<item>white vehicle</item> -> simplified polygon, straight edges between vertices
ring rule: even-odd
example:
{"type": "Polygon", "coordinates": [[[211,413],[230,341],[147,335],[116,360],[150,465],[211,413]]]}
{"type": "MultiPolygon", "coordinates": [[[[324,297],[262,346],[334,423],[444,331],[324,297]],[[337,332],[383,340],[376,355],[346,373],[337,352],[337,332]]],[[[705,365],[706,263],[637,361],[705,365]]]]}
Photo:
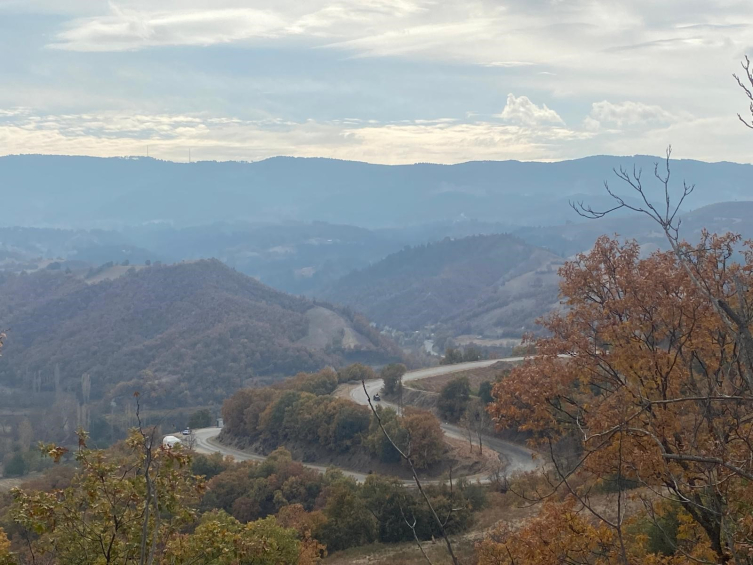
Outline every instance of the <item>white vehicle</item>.
{"type": "Polygon", "coordinates": [[[182,431],[182,435],[187,436],[187,435],[191,435],[192,432],[191,432],[190,428],[187,428],[182,431]]]}
{"type": "Polygon", "coordinates": [[[168,435],[163,438],[162,443],[163,447],[170,449],[177,445],[182,444],[182,441],[178,438],[172,435],[168,435]]]}

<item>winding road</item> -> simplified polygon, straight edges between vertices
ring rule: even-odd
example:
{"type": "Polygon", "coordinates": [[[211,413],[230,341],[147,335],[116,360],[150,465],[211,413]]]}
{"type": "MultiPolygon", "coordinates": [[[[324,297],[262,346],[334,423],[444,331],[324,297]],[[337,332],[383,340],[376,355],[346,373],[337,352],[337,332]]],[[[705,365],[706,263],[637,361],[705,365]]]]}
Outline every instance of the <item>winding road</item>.
{"type": "MultiPolygon", "coordinates": [[[[522,445],[506,441],[490,436],[482,436],[485,445],[499,454],[507,464],[505,470],[506,474],[536,470],[541,463],[534,458],[534,452],[522,445]]],[[[265,457],[220,444],[216,439],[219,434],[219,428],[205,428],[193,430],[195,441],[194,449],[199,453],[210,454],[218,452],[240,461],[252,460],[263,461],[265,457]]],[[[523,356],[498,360],[489,360],[428,368],[409,372],[403,376],[403,383],[464,371],[470,369],[487,367],[500,361],[513,362],[523,361],[523,356]]],[[[361,405],[368,405],[367,397],[360,383],[350,386],[349,395],[352,400],[361,405]]],[[[465,440],[466,436],[459,427],[442,422],[441,428],[448,437],[465,440]]],[[[366,382],[366,389],[371,397],[383,388],[383,379],[375,379],[366,382]]],[[[341,469],[343,473],[359,481],[365,480],[366,474],[341,469]]],[[[324,473],[327,467],[313,464],[304,465],[324,473]]],[[[398,408],[393,404],[381,401],[380,405],[398,408]]]]}

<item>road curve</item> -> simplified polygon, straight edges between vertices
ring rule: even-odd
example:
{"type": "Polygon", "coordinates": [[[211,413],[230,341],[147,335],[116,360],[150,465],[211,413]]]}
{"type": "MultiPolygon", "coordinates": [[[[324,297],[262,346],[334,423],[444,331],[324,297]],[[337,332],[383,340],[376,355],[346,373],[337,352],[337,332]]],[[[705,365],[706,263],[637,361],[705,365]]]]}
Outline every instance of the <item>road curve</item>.
{"type": "MultiPolygon", "coordinates": [[[[506,474],[535,470],[540,466],[533,451],[522,445],[503,440],[490,436],[482,436],[485,445],[500,454],[507,464],[505,470],[506,474]]],[[[233,458],[238,461],[262,461],[267,457],[248,452],[222,444],[217,441],[220,428],[204,428],[193,430],[195,451],[206,454],[219,453],[233,458]]],[[[472,362],[428,368],[409,372],[403,376],[403,382],[409,382],[431,377],[454,373],[470,369],[488,367],[500,361],[517,362],[524,360],[522,357],[472,362]]],[[[350,398],[358,404],[369,405],[361,383],[352,386],[349,392],[350,398]]],[[[466,436],[460,428],[450,424],[442,423],[441,428],[448,437],[465,440],[466,436]]],[[[366,388],[370,397],[383,388],[383,379],[375,379],[366,382],[366,388]]],[[[366,478],[367,474],[340,469],[344,474],[362,482],[366,478]]],[[[304,463],[306,467],[322,472],[326,471],[326,466],[304,463]]],[[[381,401],[381,405],[396,408],[394,404],[381,401]]],[[[475,477],[484,482],[487,478],[475,477]]],[[[407,485],[413,481],[405,481],[407,485]]]]}
{"type": "MultiPolygon", "coordinates": [[[[485,445],[500,454],[507,464],[505,470],[506,474],[531,471],[539,468],[541,462],[535,459],[535,452],[522,445],[500,439],[492,436],[482,435],[483,441],[485,445]]],[[[435,367],[412,371],[405,374],[402,379],[404,383],[437,376],[455,373],[471,369],[488,367],[500,361],[511,362],[517,362],[524,361],[524,357],[488,360],[435,367]]],[[[440,423],[442,430],[449,437],[463,440],[467,439],[464,431],[457,426],[446,423],[440,423]]],[[[360,383],[351,387],[349,394],[351,399],[359,404],[368,405],[367,397],[360,383]]],[[[366,380],[366,389],[370,397],[381,390],[383,386],[383,379],[366,380]]],[[[396,405],[381,400],[380,405],[397,409],[396,405]]]]}
{"type": "MultiPolygon", "coordinates": [[[[193,448],[196,452],[206,454],[220,453],[225,456],[229,456],[238,461],[264,461],[266,456],[256,454],[245,451],[222,444],[217,439],[221,429],[217,428],[203,428],[194,430],[193,431],[195,443],[193,448]]],[[[342,473],[363,483],[368,474],[340,469],[342,473]]],[[[327,466],[303,463],[304,466],[318,471],[323,473],[327,470],[327,466]]]]}

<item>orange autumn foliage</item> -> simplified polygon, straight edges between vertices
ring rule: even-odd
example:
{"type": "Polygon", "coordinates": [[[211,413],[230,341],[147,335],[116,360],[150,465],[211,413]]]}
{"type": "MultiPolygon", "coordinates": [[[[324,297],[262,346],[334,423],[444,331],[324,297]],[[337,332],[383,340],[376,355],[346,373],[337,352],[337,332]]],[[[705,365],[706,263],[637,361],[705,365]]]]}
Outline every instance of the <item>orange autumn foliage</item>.
{"type": "Polygon", "coordinates": [[[490,535],[477,545],[476,550],[479,565],[548,565],[573,563],[595,565],[604,565],[609,563],[613,550],[613,533],[604,526],[595,526],[577,510],[577,505],[575,499],[569,498],[562,503],[545,503],[539,516],[529,521],[522,529],[515,531],[506,523],[499,524],[490,535]]]}
{"type": "MultiPolygon", "coordinates": [[[[732,261],[741,239],[736,235],[716,236],[704,233],[699,246],[682,245],[684,266],[673,252],[658,252],[641,259],[639,244],[600,237],[591,253],[580,255],[561,269],[561,293],[566,307],[543,322],[552,336],[535,341],[537,356],[515,370],[493,390],[496,400],[489,410],[500,427],[527,431],[554,459],[558,479],[578,477],[579,491],[564,481],[562,485],[581,498],[596,484],[608,478],[634,482],[651,494],[644,503],[666,496],[677,501],[705,538],[698,543],[711,548],[714,563],[750,563],[753,546],[753,529],[750,516],[753,505],[753,389],[748,381],[741,337],[719,312],[720,299],[753,320],[753,250],[745,244],[741,263],[732,261]],[[566,462],[556,460],[557,443],[566,438],[575,448],[566,462]]],[[[626,539],[623,515],[617,511],[617,519],[596,519],[626,539]]],[[[627,548],[617,562],[629,562],[627,548]]],[[[523,559],[517,563],[539,563],[523,559]]]]}

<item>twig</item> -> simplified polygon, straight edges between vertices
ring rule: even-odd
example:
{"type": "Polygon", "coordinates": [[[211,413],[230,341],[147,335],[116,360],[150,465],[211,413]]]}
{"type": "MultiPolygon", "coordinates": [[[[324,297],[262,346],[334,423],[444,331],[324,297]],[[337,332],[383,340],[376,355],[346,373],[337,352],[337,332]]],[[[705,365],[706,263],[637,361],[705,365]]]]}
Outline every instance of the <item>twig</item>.
{"type": "Polygon", "coordinates": [[[414,515],[412,524],[408,521],[406,517],[401,504],[399,504],[399,508],[403,519],[406,525],[410,528],[412,532],[417,545],[419,548],[423,556],[430,565],[434,565],[430,559],[423,548],[419,539],[416,532],[416,525],[417,521],[414,515]]]}
{"type": "Polygon", "coordinates": [[[445,542],[446,547],[454,565],[459,565],[459,562],[453,550],[452,544],[447,535],[445,527],[436,512],[422,485],[410,456],[401,450],[386,430],[384,426],[381,418],[373,405],[371,397],[368,392],[365,384],[365,380],[362,379],[362,386],[367,399],[368,404],[377,421],[380,428],[386,438],[401,457],[409,465],[413,478],[433,517],[445,542]]]}

